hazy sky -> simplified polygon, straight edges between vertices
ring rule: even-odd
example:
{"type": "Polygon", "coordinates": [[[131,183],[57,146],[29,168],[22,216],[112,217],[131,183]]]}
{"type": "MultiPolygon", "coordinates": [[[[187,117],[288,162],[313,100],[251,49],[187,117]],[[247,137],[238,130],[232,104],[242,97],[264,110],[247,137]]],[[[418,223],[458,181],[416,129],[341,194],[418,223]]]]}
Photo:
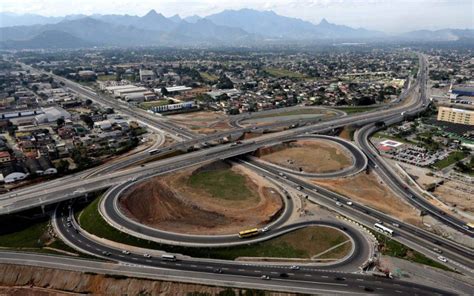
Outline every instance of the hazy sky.
{"type": "Polygon", "coordinates": [[[112,0],[0,0],[0,12],[33,13],[50,16],[60,16],[68,14],[123,14],[142,15],[152,9],[162,13],[166,16],[177,14],[187,16],[195,14],[203,16],[229,9],[251,8],[261,10],[272,10],[282,15],[296,17],[316,23],[325,18],[332,22],[351,26],[382,30],[388,32],[398,32],[419,29],[462,28],[474,28],[474,0],[231,0],[112,0]]]}

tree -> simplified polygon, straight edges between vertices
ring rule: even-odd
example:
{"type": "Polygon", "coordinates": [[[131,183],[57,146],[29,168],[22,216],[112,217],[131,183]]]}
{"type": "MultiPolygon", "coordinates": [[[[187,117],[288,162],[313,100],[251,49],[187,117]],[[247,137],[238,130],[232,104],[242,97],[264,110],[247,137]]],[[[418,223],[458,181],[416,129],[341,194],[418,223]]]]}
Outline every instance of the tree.
{"type": "Polygon", "coordinates": [[[376,123],[375,121],[375,127],[380,128],[385,126],[385,122],[381,121],[377,121],[376,123]]]}
{"type": "Polygon", "coordinates": [[[63,159],[62,159],[57,163],[56,168],[59,174],[63,174],[67,172],[69,169],[69,162],[63,159]]]}
{"type": "Polygon", "coordinates": [[[219,78],[218,83],[217,81],[216,87],[220,89],[231,89],[234,87],[232,82],[229,77],[225,76],[227,75],[222,74],[219,78]]]}
{"type": "Polygon", "coordinates": [[[58,118],[56,121],[57,126],[60,127],[64,125],[65,123],[65,122],[64,118],[60,117],[62,118],[58,118]]]}
{"type": "Polygon", "coordinates": [[[92,129],[92,128],[94,124],[94,122],[90,116],[83,114],[81,115],[80,116],[81,120],[90,128],[88,129],[92,129]]]}
{"type": "Polygon", "coordinates": [[[161,89],[161,93],[163,96],[167,96],[169,93],[166,88],[167,87],[162,87],[161,89]]]}
{"type": "Polygon", "coordinates": [[[93,103],[92,100],[88,99],[85,101],[86,106],[89,106],[93,103]]]}

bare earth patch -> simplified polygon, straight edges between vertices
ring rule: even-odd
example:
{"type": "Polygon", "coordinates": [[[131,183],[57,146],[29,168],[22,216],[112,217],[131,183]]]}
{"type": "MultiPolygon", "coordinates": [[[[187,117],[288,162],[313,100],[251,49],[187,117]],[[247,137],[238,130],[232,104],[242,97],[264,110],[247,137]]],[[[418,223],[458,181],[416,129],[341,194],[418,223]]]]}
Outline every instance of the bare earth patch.
{"type": "MultiPolygon", "coordinates": [[[[180,233],[208,235],[215,234],[234,234],[244,229],[256,227],[261,227],[277,217],[283,206],[283,202],[279,193],[263,178],[255,174],[249,175],[245,169],[240,166],[224,167],[211,167],[210,171],[217,170],[238,178],[243,181],[245,188],[250,193],[235,199],[216,195],[214,190],[212,193],[205,189],[193,186],[189,181],[192,174],[201,173],[201,168],[192,168],[176,173],[151,179],[141,183],[125,192],[120,201],[122,210],[130,217],[144,224],[164,230],[180,233]]],[[[223,196],[233,193],[223,191],[223,196]]],[[[212,185],[212,180],[203,185],[212,185]]]]}
{"type": "Polygon", "coordinates": [[[323,140],[300,140],[297,141],[267,148],[263,148],[258,151],[261,159],[292,170],[308,172],[309,173],[327,173],[342,170],[351,166],[353,162],[348,152],[338,144],[323,140]]]}
{"type": "Polygon", "coordinates": [[[333,191],[346,196],[356,201],[393,216],[406,222],[416,225],[420,225],[421,219],[415,209],[400,199],[386,187],[386,185],[380,183],[379,179],[375,174],[371,173],[369,174],[361,174],[347,178],[328,180],[312,180],[312,182],[333,191]]]}
{"type": "Polygon", "coordinates": [[[225,114],[217,112],[203,111],[198,111],[200,112],[195,112],[183,114],[166,116],[171,119],[172,119],[174,123],[178,124],[178,125],[193,131],[202,134],[211,134],[220,131],[228,130],[232,128],[229,124],[228,118],[225,114]]]}

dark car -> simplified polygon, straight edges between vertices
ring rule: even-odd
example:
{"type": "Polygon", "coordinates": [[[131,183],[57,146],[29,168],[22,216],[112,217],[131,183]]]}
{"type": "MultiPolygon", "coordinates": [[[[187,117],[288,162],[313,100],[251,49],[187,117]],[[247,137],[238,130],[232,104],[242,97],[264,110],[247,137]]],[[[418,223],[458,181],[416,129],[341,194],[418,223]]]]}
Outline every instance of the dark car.
{"type": "Polygon", "coordinates": [[[343,277],[338,277],[340,276],[336,277],[335,276],[335,280],[341,281],[345,281],[347,279],[343,277]]]}
{"type": "Polygon", "coordinates": [[[288,278],[289,277],[288,273],[283,273],[285,272],[281,273],[280,272],[280,277],[284,278],[288,278]]]}
{"type": "Polygon", "coordinates": [[[368,292],[372,292],[375,290],[373,288],[369,287],[365,287],[364,290],[368,292]]]}

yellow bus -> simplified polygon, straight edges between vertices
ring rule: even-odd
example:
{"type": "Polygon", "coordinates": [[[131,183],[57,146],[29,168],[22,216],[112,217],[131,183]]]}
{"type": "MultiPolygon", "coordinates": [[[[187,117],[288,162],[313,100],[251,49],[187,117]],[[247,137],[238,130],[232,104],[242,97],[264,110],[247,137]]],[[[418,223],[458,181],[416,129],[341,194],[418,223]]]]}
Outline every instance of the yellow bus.
{"type": "Polygon", "coordinates": [[[259,234],[259,232],[257,228],[255,228],[251,229],[242,231],[239,232],[239,237],[242,238],[250,237],[255,236],[259,234]]]}

